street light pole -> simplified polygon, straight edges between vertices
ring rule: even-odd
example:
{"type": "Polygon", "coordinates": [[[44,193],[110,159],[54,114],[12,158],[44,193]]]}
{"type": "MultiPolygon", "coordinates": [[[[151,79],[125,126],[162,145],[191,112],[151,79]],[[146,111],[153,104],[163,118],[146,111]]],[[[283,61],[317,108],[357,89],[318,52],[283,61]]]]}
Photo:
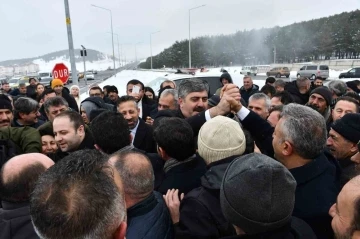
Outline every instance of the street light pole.
{"type": "Polygon", "coordinates": [[[120,54],[119,39],[119,35],[116,33],[111,33],[109,34],[113,34],[117,36],[117,43],[118,49],[118,53],[119,67],[121,67],[121,61],[120,54]]]}
{"type": "Polygon", "coordinates": [[[137,61],[137,45],[143,42],[139,42],[135,44],[135,64],[137,61]]]}
{"type": "Polygon", "coordinates": [[[66,20],[67,32],[68,38],[69,52],[71,67],[71,72],[72,76],[76,76],[73,79],[74,84],[77,85],[78,85],[77,73],[75,59],[74,48],[72,34],[71,22],[70,15],[69,5],[68,0],[64,0],[65,10],[66,20]]]}
{"type": "Polygon", "coordinates": [[[110,9],[105,8],[95,5],[92,4],[91,6],[105,10],[110,12],[111,27],[112,39],[112,44],[113,56],[113,60],[114,72],[116,72],[115,59],[114,41],[113,36],[114,35],[113,30],[112,12],[110,9]]]}
{"type": "Polygon", "coordinates": [[[204,7],[207,5],[203,5],[199,6],[189,9],[189,68],[191,68],[191,37],[190,33],[191,25],[191,11],[202,7],[204,7]]]}
{"type": "Polygon", "coordinates": [[[151,33],[150,34],[150,44],[151,58],[151,71],[153,68],[152,53],[152,35],[161,32],[159,31],[151,33]]]}

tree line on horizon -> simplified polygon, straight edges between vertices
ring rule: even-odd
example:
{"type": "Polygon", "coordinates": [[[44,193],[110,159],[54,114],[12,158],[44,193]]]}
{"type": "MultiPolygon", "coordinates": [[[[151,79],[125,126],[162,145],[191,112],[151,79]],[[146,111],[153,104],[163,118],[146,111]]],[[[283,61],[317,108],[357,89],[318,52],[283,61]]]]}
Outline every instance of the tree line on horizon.
{"type": "MultiPolygon", "coordinates": [[[[244,65],[257,65],[274,63],[274,55],[276,51],[276,63],[292,63],[317,60],[344,59],[360,59],[360,10],[356,10],[351,12],[346,12],[332,16],[322,18],[293,24],[287,26],[239,31],[229,35],[203,36],[191,39],[192,61],[192,67],[215,66],[244,65]]],[[[164,50],[159,54],[153,57],[153,68],[172,67],[177,68],[188,67],[189,63],[188,40],[177,41],[170,47],[164,50]]],[[[139,65],[140,68],[151,69],[150,56],[147,60],[139,65]]]]}

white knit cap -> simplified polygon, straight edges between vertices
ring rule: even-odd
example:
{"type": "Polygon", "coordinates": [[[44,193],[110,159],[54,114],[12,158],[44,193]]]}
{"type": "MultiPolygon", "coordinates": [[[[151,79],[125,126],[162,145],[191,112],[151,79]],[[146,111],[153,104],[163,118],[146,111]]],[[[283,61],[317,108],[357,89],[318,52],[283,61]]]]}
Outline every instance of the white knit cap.
{"type": "Polygon", "coordinates": [[[206,122],[201,128],[199,132],[198,139],[198,152],[200,156],[204,159],[207,164],[232,156],[238,155],[242,155],[244,153],[246,146],[246,141],[244,133],[239,124],[239,123],[227,117],[222,116],[218,116],[206,122]]]}

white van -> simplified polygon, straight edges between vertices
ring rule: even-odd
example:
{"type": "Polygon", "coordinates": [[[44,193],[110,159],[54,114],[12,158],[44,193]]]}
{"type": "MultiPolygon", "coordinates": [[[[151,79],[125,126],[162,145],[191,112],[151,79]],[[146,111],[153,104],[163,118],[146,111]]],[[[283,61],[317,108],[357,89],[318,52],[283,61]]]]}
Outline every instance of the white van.
{"type": "Polygon", "coordinates": [[[252,75],[256,76],[258,72],[258,68],[255,66],[243,66],[241,71],[239,72],[243,75],[250,75],[248,76],[252,75]]]}
{"type": "Polygon", "coordinates": [[[52,78],[52,73],[50,72],[39,72],[38,75],[39,79],[44,78],[52,78]]]}

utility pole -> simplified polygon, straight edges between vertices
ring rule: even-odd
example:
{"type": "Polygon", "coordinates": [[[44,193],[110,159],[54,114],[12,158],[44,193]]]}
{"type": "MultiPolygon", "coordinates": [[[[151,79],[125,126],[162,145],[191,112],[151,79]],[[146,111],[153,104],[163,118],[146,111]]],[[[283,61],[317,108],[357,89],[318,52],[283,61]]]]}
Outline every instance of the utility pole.
{"type": "Polygon", "coordinates": [[[81,50],[81,53],[80,51],[82,58],[83,56],[84,70],[84,76],[83,74],[85,83],[87,86],[87,82],[86,69],[86,62],[85,58],[87,55],[86,49],[82,44],[81,46],[83,50],[81,50]]]}
{"type": "Polygon", "coordinates": [[[75,59],[74,48],[72,34],[71,22],[69,6],[68,0],[64,0],[65,10],[66,20],[67,32],[68,38],[69,52],[71,67],[71,75],[76,77],[73,77],[73,83],[76,85],[78,85],[77,73],[75,59]]]}
{"type": "Polygon", "coordinates": [[[191,32],[191,11],[202,7],[204,7],[207,5],[203,5],[189,9],[189,68],[191,68],[191,34],[190,36],[191,32]]]}
{"type": "Polygon", "coordinates": [[[152,35],[161,32],[159,31],[151,33],[150,34],[150,46],[151,60],[151,71],[153,68],[153,61],[152,56],[153,58],[152,51],[152,35]]]}
{"type": "Polygon", "coordinates": [[[276,64],[276,46],[274,46],[274,64],[276,64]]]}

